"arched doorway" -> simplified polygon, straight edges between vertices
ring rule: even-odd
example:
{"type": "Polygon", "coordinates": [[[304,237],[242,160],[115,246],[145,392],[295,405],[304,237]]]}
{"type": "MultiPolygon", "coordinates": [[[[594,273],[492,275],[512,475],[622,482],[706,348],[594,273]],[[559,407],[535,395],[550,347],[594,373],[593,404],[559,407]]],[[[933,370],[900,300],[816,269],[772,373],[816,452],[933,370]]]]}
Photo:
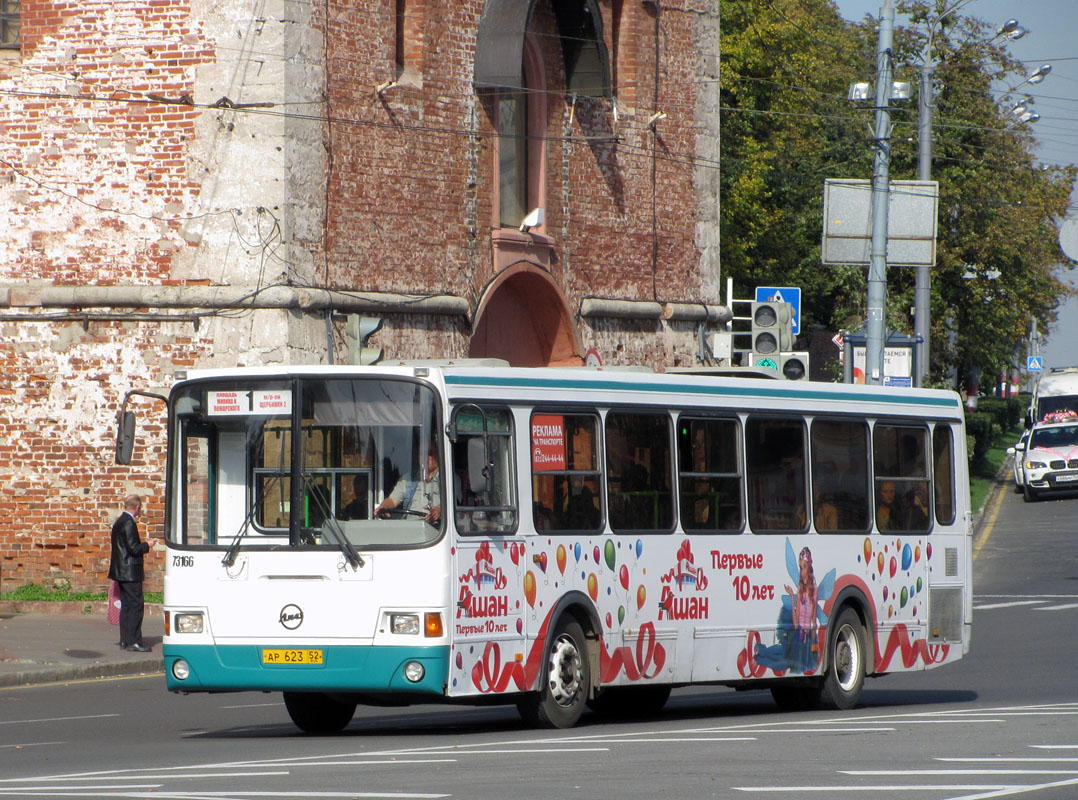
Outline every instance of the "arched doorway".
{"type": "Polygon", "coordinates": [[[487,289],[477,311],[476,322],[470,344],[469,357],[492,357],[504,359],[514,366],[578,366],[583,364],[581,343],[562,294],[543,269],[527,264],[520,264],[505,269],[487,289]]]}

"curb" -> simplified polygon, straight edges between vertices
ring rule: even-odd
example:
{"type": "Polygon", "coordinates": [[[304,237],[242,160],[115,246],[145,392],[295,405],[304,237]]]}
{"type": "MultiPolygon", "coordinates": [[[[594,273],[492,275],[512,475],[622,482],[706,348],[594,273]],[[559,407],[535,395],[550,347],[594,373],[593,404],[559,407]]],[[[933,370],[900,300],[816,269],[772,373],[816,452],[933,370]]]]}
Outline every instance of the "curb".
{"type": "Polygon", "coordinates": [[[24,670],[0,675],[0,688],[59,683],[100,678],[163,674],[164,670],[164,657],[158,657],[133,661],[97,664],[89,665],[53,665],[29,668],[24,670]]]}
{"type": "MultiPolygon", "coordinates": [[[[104,617],[108,612],[108,600],[99,601],[0,601],[0,613],[33,614],[51,615],[92,616],[96,615],[104,617]]],[[[162,617],[162,604],[145,603],[144,610],[144,617],[162,617]]]]}

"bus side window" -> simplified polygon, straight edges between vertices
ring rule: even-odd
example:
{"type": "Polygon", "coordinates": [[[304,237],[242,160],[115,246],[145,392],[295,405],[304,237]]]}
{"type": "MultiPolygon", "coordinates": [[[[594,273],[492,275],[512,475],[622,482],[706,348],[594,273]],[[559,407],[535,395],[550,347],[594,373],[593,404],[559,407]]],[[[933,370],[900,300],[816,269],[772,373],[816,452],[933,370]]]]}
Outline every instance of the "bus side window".
{"type": "Polygon", "coordinates": [[[454,414],[453,419],[458,433],[456,442],[452,444],[451,492],[455,508],[454,520],[460,533],[513,533],[517,527],[513,437],[508,409],[464,405],[454,414]],[[472,482],[473,473],[477,482],[485,482],[485,486],[472,482]]]}
{"type": "Polygon", "coordinates": [[[562,414],[538,412],[532,415],[530,445],[532,458],[533,520],[536,530],[553,531],[598,531],[602,526],[602,519],[597,444],[597,418],[590,414],[562,414]]]}
{"type": "Polygon", "coordinates": [[[737,420],[731,419],[681,417],[678,422],[678,467],[680,514],[683,530],[690,532],[739,532],[743,526],[742,478],[740,469],[739,428],[737,420]]]}
{"type": "Polygon", "coordinates": [[[934,465],[933,473],[935,494],[935,516],[938,523],[944,525],[954,524],[956,515],[953,437],[951,428],[943,424],[937,424],[933,432],[933,443],[934,465]]]}
{"type": "Polygon", "coordinates": [[[931,527],[932,518],[929,491],[927,447],[927,431],[924,427],[876,423],[873,432],[873,455],[875,486],[877,500],[876,526],[881,531],[927,532],[931,527]]]}
{"type": "Polygon", "coordinates": [[[664,413],[632,413],[611,411],[607,414],[605,426],[608,505],[611,528],[615,531],[655,530],[668,531],[674,526],[670,426],[670,416],[664,413]]]}
{"type": "Polygon", "coordinates": [[[814,526],[819,533],[862,533],[868,530],[870,518],[869,504],[868,433],[867,424],[861,421],[842,421],[818,419],[813,421],[811,428],[811,471],[814,526]]]}
{"type": "Polygon", "coordinates": [[[745,439],[750,527],[757,533],[788,532],[805,532],[808,528],[806,486],[806,446],[804,424],[801,419],[787,419],[753,416],[747,421],[745,439]]]}

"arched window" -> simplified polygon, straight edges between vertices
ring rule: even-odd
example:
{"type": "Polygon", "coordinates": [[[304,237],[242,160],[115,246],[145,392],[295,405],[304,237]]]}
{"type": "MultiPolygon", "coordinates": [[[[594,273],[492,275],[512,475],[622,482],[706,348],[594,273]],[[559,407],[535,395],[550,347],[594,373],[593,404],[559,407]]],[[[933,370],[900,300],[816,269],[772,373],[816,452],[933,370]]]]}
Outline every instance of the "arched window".
{"type": "Polygon", "coordinates": [[[532,209],[543,206],[545,162],[546,79],[539,50],[530,35],[525,40],[523,59],[523,85],[522,89],[506,88],[498,90],[496,108],[498,192],[498,212],[497,227],[517,227],[532,209]]]}

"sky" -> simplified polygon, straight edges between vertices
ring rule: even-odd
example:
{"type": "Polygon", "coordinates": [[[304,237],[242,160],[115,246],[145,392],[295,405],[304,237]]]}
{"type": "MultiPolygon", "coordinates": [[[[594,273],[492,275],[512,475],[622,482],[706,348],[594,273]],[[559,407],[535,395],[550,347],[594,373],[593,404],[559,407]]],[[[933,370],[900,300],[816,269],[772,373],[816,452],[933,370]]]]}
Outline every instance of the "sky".
{"type": "MultiPolygon", "coordinates": [[[[1039,85],[1021,87],[1024,95],[1029,89],[1040,117],[1032,129],[1037,139],[1037,157],[1044,163],[1054,165],[1078,164],[1078,89],[1078,2],[1074,0],[972,0],[961,8],[962,15],[976,17],[996,27],[1013,18],[1030,31],[1022,38],[1009,44],[1010,53],[1027,64],[1027,75],[1043,64],[1052,64],[1052,71],[1039,85]]],[[[1059,319],[1047,334],[1047,340],[1041,351],[1046,367],[1078,365],[1078,298],[1073,298],[1059,309],[1059,319]]],[[[866,15],[879,18],[882,0],[834,0],[841,14],[849,21],[862,21],[866,15]]],[[[1069,215],[1078,226],[1078,186],[1072,193],[1069,215]]],[[[1078,268],[1060,276],[1078,288],[1078,268]]],[[[916,82],[916,74],[895,78],[916,82]]],[[[1001,84],[1001,94],[1007,89],[1001,84]]]]}

